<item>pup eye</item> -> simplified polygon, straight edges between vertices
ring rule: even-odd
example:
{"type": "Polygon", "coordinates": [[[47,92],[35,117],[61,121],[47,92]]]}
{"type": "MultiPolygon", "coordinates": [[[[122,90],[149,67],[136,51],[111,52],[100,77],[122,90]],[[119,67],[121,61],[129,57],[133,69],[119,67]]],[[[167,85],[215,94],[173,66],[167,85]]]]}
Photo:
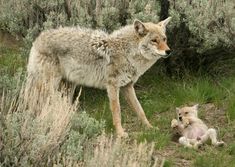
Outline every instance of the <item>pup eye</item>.
{"type": "Polygon", "coordinates": [[[152,42],[157,43],[157,41],[158,40],[155,39],[151,40],[152,42]]]}
{"type": "Polygon", "coordinates": [[[188,112],[185,112],[185,114],[188,114],[188,112]]]}
{"type": "Polygon", "coordinates": [[[167,40],[165,36],[163,39],[163,41],[166,41],[167,40]]]}

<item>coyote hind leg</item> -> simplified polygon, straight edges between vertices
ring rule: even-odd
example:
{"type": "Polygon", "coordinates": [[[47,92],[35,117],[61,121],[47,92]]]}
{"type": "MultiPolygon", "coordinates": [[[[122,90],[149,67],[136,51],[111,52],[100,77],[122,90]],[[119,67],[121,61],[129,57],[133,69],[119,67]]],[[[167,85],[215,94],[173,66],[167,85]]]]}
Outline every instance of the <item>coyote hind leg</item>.
{"type": "Polygon", "coordinates": [[[217,134],[215,129],[211,128],[207,130],[206,134],[202,136],[200,141],[203,143],[209,139],[211,140],[212,145],[217,146],[223,146],[224,144],[224,142],[222,141],[218,141],[217,138],[217,134]]]}

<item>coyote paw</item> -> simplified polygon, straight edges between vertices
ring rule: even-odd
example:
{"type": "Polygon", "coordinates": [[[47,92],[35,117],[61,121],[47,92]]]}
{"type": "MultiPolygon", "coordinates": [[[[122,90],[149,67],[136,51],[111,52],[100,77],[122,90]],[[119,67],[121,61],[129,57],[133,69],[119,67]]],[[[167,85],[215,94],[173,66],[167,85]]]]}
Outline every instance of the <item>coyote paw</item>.
{"type": "Polygon", "coordinates": [[[174,128],[178,126],[178,121],[175,119],[174,118],[171,122],[171,127],[174,128]]]}
{"type": "Polygon", "coordinates": [[[117,137],[120,138],[127,138],[128,137],[128,133],[123,130],[119,131],[117,131],[117,137]]]}
{"type": "Polygon", "coordinates": [[[193,145],[191,144],[186,144],[185,143],[184,148],[193,148],[193,145]]]}
{"type": "Polygon", "coordinates": [[[148,129],[150,129],[154,128],[150,123],[146,125],[148,129]]]}
{"type": "Polygon", "coordinates": [[[188,118],[183,117],[182,120],[183,125],[187,127],[190,123],[188,118]]]}
{"type": "Polygon", "coordinates": [[[201,141],[197,141],[193,146],[193,148],[197,150],[198,149],[202,147],[203,143],[201,141]]]}
{"type": "Polygon", "coordinates": [[[214,145],[218,147],[221,147],[225,145],[226,144],[222,141],[218,142],[217,141],[214,145]]]}

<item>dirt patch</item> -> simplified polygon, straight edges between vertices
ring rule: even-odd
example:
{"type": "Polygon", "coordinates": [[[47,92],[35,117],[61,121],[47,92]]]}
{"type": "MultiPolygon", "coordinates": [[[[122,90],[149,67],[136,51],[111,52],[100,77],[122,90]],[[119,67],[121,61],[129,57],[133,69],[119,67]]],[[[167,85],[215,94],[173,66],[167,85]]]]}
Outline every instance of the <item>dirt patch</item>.
{"type": "Polygon", "coordinates": [[[228,123],[226,116],[225,111],[224,109],[218,108],[212,103],[207,103],[209,104],[204,104],[198,109],[202,112],[204,112],[200,114],[202,115],[199,115],[204,122],[209,126],[217,128],[215,127],[218,127],[223,126],[228,123]]]}
{"type": "Polygon", "coordinates": [[[223,108],[219,108],[215,105],[211,103],[207,103],[209,104],[205,104],[201,105],[200,109],[201,113],[200,118],[206,123],[209,128],[214,128],[216,129],[218,134],[218,138],[221,139],[227,143],[227,144],[231,142],[232,141],[234,141],[235,135],[234,128],[235,130],[235,124],[234,122],[230,122],[228,118],[227,119],[226,110],[223,108]]]}

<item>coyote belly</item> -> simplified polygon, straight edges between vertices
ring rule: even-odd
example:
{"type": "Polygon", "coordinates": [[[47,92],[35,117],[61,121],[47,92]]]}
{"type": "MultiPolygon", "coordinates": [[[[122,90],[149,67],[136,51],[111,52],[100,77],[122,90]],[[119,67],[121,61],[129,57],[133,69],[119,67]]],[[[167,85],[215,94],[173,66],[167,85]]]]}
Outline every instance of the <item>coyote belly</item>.
{"type": "Polygon", "coordinates": [[[53,80],[55,87],[60,83],[62,79],[71,82],[74,86],[81,85],[103,89],[106,89],[108,94],[111,109],[113,116],[113,122],[119,136],[123,136],[127,135],[122,128],[121,123],[119,97],[119,90],[123,89],[127,100],[133,109],[144,123],[149,127],[151,126],[146,117],[142,108],[137,99],[133,86],[140,76],[154,64],[160,57],[165,57],[169,51],[169,48],[166,43],[165,28],[170,19],[169,18],[157,24],[151,23],[143,23],[137,20],[134,23],[134,25],[129,25],[111,33],[113,34],[108,34],[102,31],[79,28],[62,28],[45,31],[41,33],[32,45],[27,71],[28,69],[28,78],[33,78],[36,80],[43,80],[48,79],[53,80]]]}

